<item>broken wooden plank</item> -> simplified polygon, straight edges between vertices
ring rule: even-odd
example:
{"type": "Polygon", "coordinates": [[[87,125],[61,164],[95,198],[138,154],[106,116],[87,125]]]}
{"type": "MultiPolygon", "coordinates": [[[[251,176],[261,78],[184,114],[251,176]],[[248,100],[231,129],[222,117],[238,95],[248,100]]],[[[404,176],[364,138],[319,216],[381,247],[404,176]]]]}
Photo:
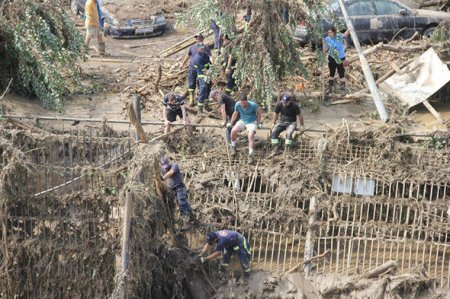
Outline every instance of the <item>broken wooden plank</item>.
{"type": "Polygon", "coordinates": [[[442,117],[434,108],[428,101],[429,100],[424,100],[426,101],[423,101],[424,106],[428,109],[433,116],[441,123],[444,124],[445,122],[445,121],[442,117]]]}

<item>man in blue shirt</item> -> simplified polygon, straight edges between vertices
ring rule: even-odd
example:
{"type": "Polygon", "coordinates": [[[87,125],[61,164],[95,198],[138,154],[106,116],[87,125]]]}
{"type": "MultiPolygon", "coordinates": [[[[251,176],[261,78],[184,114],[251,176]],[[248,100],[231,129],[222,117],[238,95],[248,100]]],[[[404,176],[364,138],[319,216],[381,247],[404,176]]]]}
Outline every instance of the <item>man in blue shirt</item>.
{"type": "Polygon", "coordinates": [[[335,73],[337,68],[339,74],[341,90],[345,92],[346,86],[345,73],[345,69],[344,67],[348,66],[348,62],[345,56],[345,39],[349,34],[348,30],[343,34],[337,32],[335,27],[331,26],[327,31],[328,35],[325,39],[323,45],[324,52],[328,54],[328,65],[330,73],[328,91],[328,93],[333,93],[333,88],[335,80],[335,73]]]}
{"type": "Polygon", "coordinates": [[[228,267],[230,259],[233,253],[236,253],[239,257],[241,265],[244,271],[244,279],[248,279],[251,270],[250,266],[251,250],[248,242],[242,234],[231,230],[221,230],[219,231],[207,233],[206,243],[199,255],[199,258],[202,263],[219,258],[223,252],[223,256],[221,266],[225,268],[228,267]],[[215,252],[205,257],[204,256],[215,243],[216,245],[215,252]]]}
{"type": "Polygon", "coordinates": [[[239,116],[240,120],[236,122],[231,132],[231,148],[233,156],[236,153],[237,135],[244,130],[247,129],[248,133],[249,147],[249,162],[252,163],[254,159],[254,136],[257,129],[262,127],[261,118],[261,112],[258,105],[254,102],[248,100],[246,94],[241,94],[239,101],[235,105],[235,110],[233,114],[229,126],[236,121],[239,116]]]}
{"type": "Polygon", "coordinates": [[[168,186],[175,192],[181,216],[183,223],[182,230],[187,230],[191,227],[189,222],[192,209],[188,200],[188,196],[185,184],[184,184],[182,175],[178,166],[176,163],[171,163],[165,156],[160,159],[161,174],[161,178],[163,181],[167,180],[168,186]]]}
{"type": "MultiPolygon", "coordinates": [[[[196,88],[197,80],[197,73],[194,67],[194,63],[189,63],[188,72],[188,81],[189,103],[190,107],[195,105],[195,98],[194,93],[196,88]]],[[[188,61],[188,60],[192,60],[193,56],[197,53],[198,47],[204,46],[204,36],[201,34],[197,34],[195,37],[197,42],[189,48],[189,50],[187,54],[184,58],[181,64],[181,69],[183,69],[188,61]]],[[[211,52],[208,46],[204,49],[206,53],[210,58],[212,62],[211,52]]]]}

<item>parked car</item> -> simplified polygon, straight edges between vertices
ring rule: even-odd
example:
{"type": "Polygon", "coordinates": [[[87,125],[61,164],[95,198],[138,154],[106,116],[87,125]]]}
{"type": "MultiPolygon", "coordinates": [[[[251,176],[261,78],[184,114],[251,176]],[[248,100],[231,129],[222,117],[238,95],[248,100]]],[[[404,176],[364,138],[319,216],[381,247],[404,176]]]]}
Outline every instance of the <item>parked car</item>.
{"type": "MultiPolygon", "coordinates": [[[[110,35],[114,38],[133,38],[150,37],[162,35],[165,32],[167,24],[165,17],[161,15],[151,15],[147,13],[149,4],[142,0],[137,0],[124,2],[120,2],[117,0],[105,0],[100,2],[102,16],[105,20],[104,31],[104,35],[110,35]]],[[[74,14],[84,14],[86,0],[70,0],[70,5],[71,9],[74,14]]]]}
{"type": "MultiPolygon", "coordinates": [[[[427,37],[431,36],[438,24],[443,21],[450,21],[450,13],[417,9],[413,9],[394,0],[344,0],[347,12],[352,22],[360,42],[367,43],[373,43],[386,40],[390,40],[395,37],[405,39],[411,37],[416,31],[427,37]]],[[[309,43],[310,39],[308,31],[307,25],[303,23],[297,26],[293,34],[295,40],[303,45],[309,43]]],[[[336,15],[345,24],[338,1],[334,1],[329,4],[328,8],[330,13],[336,15]]],[[[322,28],[324,38],[327,30],[332,23],[329,18],[323,18],[322,23],[322,28]]]]}

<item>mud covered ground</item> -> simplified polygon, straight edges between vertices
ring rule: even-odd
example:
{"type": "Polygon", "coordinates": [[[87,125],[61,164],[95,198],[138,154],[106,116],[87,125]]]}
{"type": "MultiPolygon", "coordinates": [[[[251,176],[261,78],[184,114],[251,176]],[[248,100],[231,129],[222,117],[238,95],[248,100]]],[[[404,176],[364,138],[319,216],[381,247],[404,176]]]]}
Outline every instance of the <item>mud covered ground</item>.
{"type": "MultiPolygon", "coordinates": [[[[302,266],[295,271],[275,276],[267,271],[255,271],[246,284],[239,276],[239,266],[224,280],[216,276],[214,265],[203,266],[195,263],[195,252],[186,247],[186,241],[182,235],[157,233],[173,231],[173,223],[148,223],[143,221],[136,223],[153,232],[150,239],[140,239],[136,234],[134,241],[139,244],[138,249],[141,254],[153,251],[146,263],[141,260],[134,260],[143,269],[153,269],[153,264],[159,263],[155,271],[137,278],[133,283],[138,286],[144,282],[164,285],[160,294],[168,294],[171,287],[177,290],[176,296],[199,298],[317,298],[397,298],[447,298],[443,291],[434,292],[435,282],[419,269],[413,270],[409,273],[398,273],[393,269],[370,278],[357,273],[351,276],[323,275],[307,280],[303,278],[302,266]],[[148,240],[158,242],[154,247],[148,240]]],[[[85,87],[92,90],[92,94],[82,94],[68,100],[63,116],[72,117],[117,119],[128,119],[125,105],[140,86],[147,85],[151,88],[155,65],[164,64],[164,71],[177,68],[184,51],[164,59],[157,58],[161,51],[194,34],[196,30],[191,26],[177,31],[173,29],[175,17],[174,13],[185,11],[185,2],[160,1],[151,11],[166,13],[172,28],[164,35],[157,38],[137,40],[118,40],[106,38],[108,56],[100,57],[93,48],[90,60],[81,64],[85,87]]],[[[417,107],[412,117],[399,117],[394,122],[394,128],[389,133],[389,126],[372,119],[376,108],[370,100],[340,105],[314,107],[313,102],[306,99],[302,104],[306,128],[339,129],[340,135],[332,135],[329,140],[344,140],[347,130],[358,131],[362,133],[347,142],[358,143],[359,138],[377,145],[378,136],[369,131],[371,127],[388,128],[383,134],[416,131],[421,132],[443,128],[425,108],[417,107]]],[[[198,129],[193,140],[183,132],[166,140],[167,154],[181,163],[187,173],[199,175],[189,177],[186,184],[200,197],[212,190],[226,194],[227,190],[218,189],[217,183],[201,184],[213,174],[204,170],[208,167],[214,167],[207,161],[215,161],[218,170],[221,157],[228,163],[222,129],[198,129]]],[[[387,176],[400,177],[434,178],[438,181],[448,181],[448,173],[424,167],[413,170],[400,165],[420,164],[422,152],[418,156],[407,151],[393,151],[388,142],[382,144],[385,148],[385,154],[392,158],[378,164],[378,170],[387,176]],[[398,162],[399,167],[385,171],[393,160],[398,162]]],[[[300,165],[305,162],[291,155],[279,155],[268,161],[267,143],[268,131],[260,131],[257,137],[257,153],[261,172],[278,180],[290,158],[300,165]]],[[[43,109],[36,100],[20,98],[10,94],[4,98],[4,107],[7,113],[32,116],[37,115],[62,116],[43,109]]],[[[142,119],[147,120],[161,120],[161,95],[150,94],[142,99],[142,119]]],[[[274,221],[298,219],[305,220],[305,216],[287,203],[280,213],[271,215],[261,213],[255,217],[266,218],[274,221]]],[[[214,117],[199,116],[190,111],[194,123],[220,124],[217,111],[214,117]]],[[[450,117],[450,103],[432,103],[445,119],[450,117]]],[[[70,123],[55,122],[51,123],[42,121],[42,128],[74,128],[70,123]]],[[[162,207],[152,205],[149,210],[142,208],[142,219],[159,218],[151,211],[162,207]]],[[[162,128],[155,126],[145,126],[145,132],[151,134],[159,134],[162,128]]],[[[308,133],[301,138],[316,142],[320,134],[308,133]]],[[[230,212],[223,207],[211,206],[210,210],[226,215],[230,212]]],[[[320,176],[315,169],[303,166],[312,178],[320,176]]],[[[263,119],[267,127],[271,122],[271,113],[265,113],[263,119]]],[[[239,151],[242,162],[246,163],[245,145],[239,151]]],[[[130,130],[128,125],[113,125],[115,130],[130,130]]],[[[206,213],[202,217],[203,222],[213,221],[212,216],[206,213]]],[[[184,93],[186,86],[175,87],[174,92],[184,93]]],[[[295,181],[297,188],[307,184],[307,180],[295,181]]],[[[445,161],[445,156],[436,155],[433,161],[445,161]]],[[[81,18],[75,18],[79,28],[83,30],[81,18]]],[[[248,215],[248,207],[243,206],[243,217],[248,215]]],[[[195,208],[202,212],[200,201],[195,204],[195,208]]],[[[239,145],[245,144],[245,137],[241,136],[239,145]]],[[[300,177],[303,173],[299,169],[295,177],[300,177]]],[[[235,222],[231,215],[228,221],[235,222]]],[[[150,157],[144,155],[142,161],[150,157]]],[[[297,192],[290,190],[292,196],[297,192]]],[[[339,147],[337,142],[331,145],[339,147]]]]}

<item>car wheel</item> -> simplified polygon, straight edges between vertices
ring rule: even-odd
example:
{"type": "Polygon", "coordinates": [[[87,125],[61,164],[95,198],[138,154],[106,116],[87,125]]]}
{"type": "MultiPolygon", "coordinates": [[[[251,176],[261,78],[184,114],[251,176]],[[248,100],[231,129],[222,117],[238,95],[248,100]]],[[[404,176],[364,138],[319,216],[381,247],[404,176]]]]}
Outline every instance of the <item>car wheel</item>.
{"type": "Polygon", "coordinates": [[[428,28],[424,30],[423,35],[424,36],[428,38],[431,38],[432,35],[436,28],[437,27],[428,27],[428,28]]]}
{"type": "Polygon", "coordinates": [[[79,13],[78,4],[77,6],[77,1],[75,0],[71,0],[70,3],[71,11],[76,15],[80,14],[79,13]]]}

